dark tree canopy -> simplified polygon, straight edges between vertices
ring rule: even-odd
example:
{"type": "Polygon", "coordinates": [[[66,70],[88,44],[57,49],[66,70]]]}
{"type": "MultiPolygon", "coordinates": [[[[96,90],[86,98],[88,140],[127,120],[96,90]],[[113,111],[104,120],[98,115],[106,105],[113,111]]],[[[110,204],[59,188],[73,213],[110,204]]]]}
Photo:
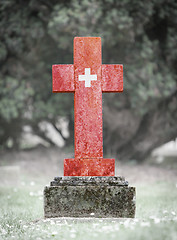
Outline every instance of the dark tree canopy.
{"type": "Polygon", "coordinates": [[[124,65],[124,92],[120,94],[103,94],[104,152],[118,155],[118,159],[132,159],[143,160],[156,147],[177,137],[177,33],[177,2],[173,0],[132,1],[128,0],[121,1],[109,0],[75,0],[71,1],[41,0],[12,0],[0,2],[0,114],[0,143],[2,147],[6,147],[9,138],[13,139],[13,147],[18,147],[24,124],[31,126],[34,132],[52,144],[54,144],[39,127],[39,123],[44,120],[50,122],[62,134],[57,124],[58,117],[64,117],[69,120],[70,138],[65,142],[71,144],[73,136],[73,94],[52,94],[51,65],[57,63],[72,63],[73,40],[74,36],[101,36],[103,47],[103,63],[120,63],[124,65]]]}

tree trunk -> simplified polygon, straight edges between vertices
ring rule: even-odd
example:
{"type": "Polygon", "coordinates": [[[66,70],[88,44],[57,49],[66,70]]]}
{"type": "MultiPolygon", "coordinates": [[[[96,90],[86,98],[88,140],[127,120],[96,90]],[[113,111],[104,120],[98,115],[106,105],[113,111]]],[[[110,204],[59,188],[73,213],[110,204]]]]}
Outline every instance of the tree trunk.
{"type": "MultiPolygon", "coordinates": [[[[127,112],[124,110],[120,111],[117,115],[126,120],[121,122],[116,129],[111,126],[115,124],[113,122],[112,125],[108,125],[106,121],[107,133],[110,131],[110,135],[106,136],[105,144],[106,152],[107,153],[111,152],[112,154],[116,155],[119,160],[126,160],[135,159],[138,161],[142,161],[147,158],[153,149],[171,140],[176,138],[177,134],[177,126],[176,122],[177,118],[177,89],[173,94],[157,104],[155,107],[142,116],[142,118],[134,116],[134,114],[128,110],[129,118],[127,121],[127,112]],[[134,126],[127,125],[128,121],[134,126]],[[128,133],[125,128],[129,131],[128,133]]],[[[112,120],[115,116],[115,112],[112,112],[106,109],[107,113],[112,120]]]]}

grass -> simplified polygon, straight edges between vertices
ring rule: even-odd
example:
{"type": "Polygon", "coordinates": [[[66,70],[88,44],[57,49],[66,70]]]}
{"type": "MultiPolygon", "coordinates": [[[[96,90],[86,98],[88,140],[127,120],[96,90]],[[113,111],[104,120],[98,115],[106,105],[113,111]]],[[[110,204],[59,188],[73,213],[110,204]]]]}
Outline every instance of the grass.
{"type": "Polygon", "coordinates": [[[81,239],[87,240],[94,239],[140,239],[144,240],[148,239],[162,240],[166,239],[175,240],[177,239],[177,187],[175,182],[168,182],[158,181],[152,184],[144,183],[136,185],[137,193],[137,203],[136,218],[132,220],[132,219],[119,220],[115,219],[97,219],[87,220],[59,219],[55,220],[51,219],[45,220],[43,218],[43,192],[44,185],[42,181],[33,183],[26,179],[26,182],[22,181],[20,186],[16,187],[0,187],[0,239],[33,239],[37,240],[42,239],[59,239],[63,240],[74,239],[80,240],[81,239]]]}
{"type": "MultiPolygon", "coordinates": [[[[38,149],[33,151],[14,153],[8,153],[1,156],[0,161],[0,240],[6,239],[25,240],[53,239],[62,240],[68,240],[72,239],[81,240],[99,240],[125,239],[144,240],[148,239],[161,240],[177,240],[177,176],[176,171],[172,171],[171,165],[163,166],[163,168],[150,165],[139,165],[123,164],[117,163],[118,167],[117,171],[120,176],[126,174],[126,180],[130,181],[131,185],[136,187],[136,219],[130,219],[63,219],[43,219],[43,190],[45,185],[55,176],[61,176],[63,171],[62,169],[63,159],[68,157],[69,155],[54,149],[38,149]],[[13,171],[11,168],[4,170],[3,166],[16,166],[13,171]],[[3,186],[3,180],[7,180],[3,186]]],[[[172,169],[177,169],[174,165],[172,169]]]]}

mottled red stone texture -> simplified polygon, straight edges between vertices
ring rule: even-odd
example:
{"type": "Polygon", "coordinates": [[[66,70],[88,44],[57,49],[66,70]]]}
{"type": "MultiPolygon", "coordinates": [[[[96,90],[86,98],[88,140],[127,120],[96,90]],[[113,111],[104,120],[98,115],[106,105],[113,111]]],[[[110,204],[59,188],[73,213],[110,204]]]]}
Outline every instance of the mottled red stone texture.
{"type": "Polygon", "coordinates": [[[102,65],[101,54],[101,38],[97,37],[76,37],[74,40],[74,65],[53,65],[52,69],[53,83],[53,92],[74,92],[74,113],[75,119],[74,123],[75,131],[75,159],[64,159],[64,176],[115,176],[115,159],[103,159],[103,143],[102,120],[102,92],[119,92],[123,91],[123,65],[102,65]],[[91,81],[84,81],[85,75],[91,75],[91,81]]]}

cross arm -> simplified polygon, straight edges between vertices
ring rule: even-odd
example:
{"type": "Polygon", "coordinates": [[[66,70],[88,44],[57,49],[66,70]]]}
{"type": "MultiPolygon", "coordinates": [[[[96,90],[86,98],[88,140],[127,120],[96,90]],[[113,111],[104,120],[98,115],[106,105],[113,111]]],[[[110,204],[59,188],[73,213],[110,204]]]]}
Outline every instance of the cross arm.
{"type": "Polygon", "coordinates": [[[52,66],[52,70],[53,88],[53,92],[73,92],[75,91],[74,80],[74,65],[70,64],[66,64],[68,65],[54,65],[52,66]]]}
{"type": "Polygon", "coordinates": [[[123,65],[118,65],[120,64],[114,65],[110,64],[110,65],[103,64],[102,67],[102,92],[122,92],[123,90],[123,65]]]}

